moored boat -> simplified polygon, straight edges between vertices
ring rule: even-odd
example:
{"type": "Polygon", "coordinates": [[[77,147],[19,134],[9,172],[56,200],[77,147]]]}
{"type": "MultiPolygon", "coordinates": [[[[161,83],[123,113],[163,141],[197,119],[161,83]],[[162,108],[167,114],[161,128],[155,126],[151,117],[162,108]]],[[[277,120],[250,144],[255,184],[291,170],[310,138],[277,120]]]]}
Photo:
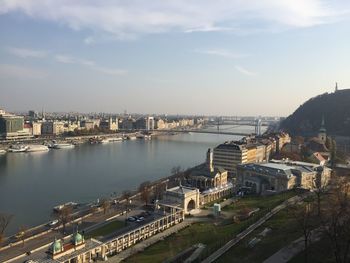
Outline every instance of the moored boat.
{"type": "Polygon", "coordinates": [[[12,145],[8,150],[8,152],[14,153],[18,153],[25,152],[27,150],[28,146],[20,144],[21,145],[12,145]]]}
{"type": "Polygon", "coordinates": [[[108,141],[111,142],[116,142],[124,140],[120,137],[111,137],[113,138],[109,138],[108,141]]]}
{"type": "Polygon", "coordinates": [[[57,143],[53,145],[53,148],[56,149],[70,149],[75,147],[75,145],[68,143],[57,143]]]}
{"type": "Polygon", "coordinates": [[[6,150],[0,149],[0,155],[6,154],[6,150]]]}
{"type": "Polygon", "coordinates": [[[49,149],[49,147],[45,145],[28,145],[28,149],[27,147],[26,152],[39,152],[48,151],[49,149]]]}

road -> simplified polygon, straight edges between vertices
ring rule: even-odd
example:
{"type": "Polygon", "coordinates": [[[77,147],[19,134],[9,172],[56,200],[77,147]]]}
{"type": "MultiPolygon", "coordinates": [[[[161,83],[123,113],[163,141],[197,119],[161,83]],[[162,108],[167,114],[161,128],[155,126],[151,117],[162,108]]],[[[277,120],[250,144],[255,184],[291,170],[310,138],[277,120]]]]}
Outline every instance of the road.
{"type": "MultiPolygon", "coordinates": [[[[101,212],[96,213],[86,218],[80,222],[68,224],[66,227],[66,234],[63,234],[61,228],[57,229],[52,229],[52,231],[48,233],[44,233],[40,236],[24,242],[1,251],[0,254],[0,263],[10,259],[33,250],[39,247],[43,246],[52,242],[56,238],[63,238],[70,235],[75,231],[77,226],[79,226],[79,231],[84,231],[87,233],[100,226],[105,223],[106,219],[110,218],[119,214],[123,211],[123,207],[113,207],[105,214],[101,212]]],[[[35,233],[42,233],[43,230],[46,231],[49,229],[47,226],[43,226],[29,233],[32,235],[35,233]]],[[[126,214],[129,216],[135,215],[141,212],[135,207],[139,207],[134,205],[134,209],[126,214]]],[[[75,219],[79,215],[86,215],[87,211],[86,209],[81,211],[76,214],[75,219]]],[[[119,217],[125,220],[125,215],[123,215],[119,217]]],[[[29,237],[30,235],[26,236],[29,237]]]]}

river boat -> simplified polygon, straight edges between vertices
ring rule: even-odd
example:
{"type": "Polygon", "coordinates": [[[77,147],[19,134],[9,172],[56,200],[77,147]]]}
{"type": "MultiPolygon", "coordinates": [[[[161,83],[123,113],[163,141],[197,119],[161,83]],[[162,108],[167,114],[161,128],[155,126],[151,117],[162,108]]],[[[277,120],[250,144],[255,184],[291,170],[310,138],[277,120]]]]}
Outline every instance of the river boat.
{"type": "Polygon", "coordinates": [[[118,142],[123,140],[123,138],[119,137],[111,137],[113,138],[108,138],[108,141],[111,142],[118,142]]]}
{"type": "Polygon", "coordinates": [[[128,141],[129,140],[134,140],[138,138],[135,136],[127,136],[128,141]]]}
{"type": "Polygon", "coordinates": [[[108,139],[104,139],[97,141],[101,144],[106,144],[110,142],[108,139]]]}
{"type": "Polygon", "coordinates": [[[75,147],[75,145],[68,143],[57,143],[53,145],[53,148],[56,149],[70,149],[75,147]]]}
{"type": "Polygon", "coordinates": [[[49,149],[49,147],[44,145],[28,145],[28,149],[27,147],[26,152],[41,152],[48,151],[49,149]]]}
{"type": "Polygon", "coordinates": [[[16,153],[27,152],[25,151],[29,148],[28,147],[27,145],[12,145],[8,150],[8,152],[15,153],[16,153]]]}
{"type": "Polygon", "coordinates": [[[6,154],[6,150],[0,149],[0,155],[6,154]]]}

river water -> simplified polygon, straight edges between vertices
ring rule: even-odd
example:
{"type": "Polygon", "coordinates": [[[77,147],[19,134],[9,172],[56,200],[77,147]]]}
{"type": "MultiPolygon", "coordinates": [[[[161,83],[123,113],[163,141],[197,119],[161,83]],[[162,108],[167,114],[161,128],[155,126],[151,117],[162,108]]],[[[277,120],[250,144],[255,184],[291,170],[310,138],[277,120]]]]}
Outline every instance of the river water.
{"type": "MultiPolygon", "coordinates": [[[[153,181],[169,175],[172,167],[177,166],[188,168],[198,164],[204,162],[207,149],[227,140],[235,140],[241,138],[237,136],[190,133],[170,136],[160,136],[149,141],[137,140],[94,145],[85,144],[72,149],[51,150],[47,152],[35,153],[9,153],[0,157],[0,212],[9,213],[15,215],[8,228],[7,234],[14,234],[22,224],[29,227],[43,223],[49,220],[52,209],[56,205],[70,201],[81,203],[94,201],[99,198],[121,193],[127,189],[136,189],[142,181],[153,181]]],[[[254,127],[241,127],[225,128],[225,131],[233,130],[239,132],[253,132],[254,127]]]]}

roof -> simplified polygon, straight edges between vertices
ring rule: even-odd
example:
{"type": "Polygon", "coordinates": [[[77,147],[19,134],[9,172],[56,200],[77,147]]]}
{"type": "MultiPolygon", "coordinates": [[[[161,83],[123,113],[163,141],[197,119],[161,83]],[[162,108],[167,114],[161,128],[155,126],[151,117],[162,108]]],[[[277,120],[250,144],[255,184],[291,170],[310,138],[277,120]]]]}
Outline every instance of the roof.
{"type": "Polygon", "coordinates": [[[203,166],[205,167],[199,167],[191,171],[191,176],[196,176],[200,177],[201,176],[210,178],[214,178],[218,173],[221,174],[226,172],[226,170],[221,167],[217,166],[218,167],[214,167],[213,171],[211,171],[207,168],[209,167],[203,166]]]}
{"type": "Polygon", "coordinates": [[[177,186],[166,190],[166,192],[170,192],[180,194],[184,194],[189,193],[194,191],[198,191],[196,190],[198,189],[189,187],[183,186],[177,186]]]}
{"type": "Polygon", "coordinates": [[[248,164],[244,164],[238,165],[238,167],[242,167],[244,169],[257,172],[262,174],[279,177],[285,177],[290,178],[290,177],[299,175],[299,173],[309,173],[314,171],[313,167],[302,165],[295,164],[291,165],[284,163],[276,163],[268,162],[270,163],[248,164]]]}

